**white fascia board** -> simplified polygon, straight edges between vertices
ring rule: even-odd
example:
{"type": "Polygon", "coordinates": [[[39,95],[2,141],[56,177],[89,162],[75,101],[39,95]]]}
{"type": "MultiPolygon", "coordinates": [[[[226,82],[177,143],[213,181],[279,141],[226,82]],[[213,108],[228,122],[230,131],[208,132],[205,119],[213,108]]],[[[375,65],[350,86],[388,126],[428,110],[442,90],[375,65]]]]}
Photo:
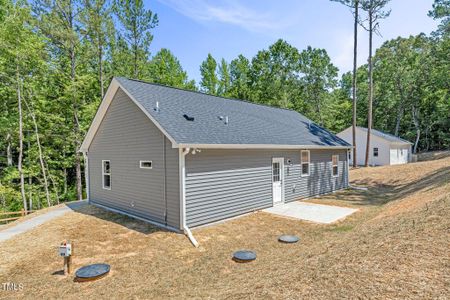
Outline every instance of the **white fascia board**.
{"type": "Polygon", "coordinates": [[[327,146],[305,145],[290,145],[268,144],[183,144],[179,143],[177,147],[184,148],[189,148],[212,149],[350,149],[354,146],[327,146]]]}
{"type": "Polygon", "coordinates": [[[87,152],[91,143],[94,138],[97,131],[118,89],[121,88],[126,94],[144,113],[155,125],[171,142],[173,148],[178,148],[178,144],[176,142],[141,104],[124,88],[121,85],[114,77],[99,107],[80,148],[79,151],[85,153],[87,152]]]}

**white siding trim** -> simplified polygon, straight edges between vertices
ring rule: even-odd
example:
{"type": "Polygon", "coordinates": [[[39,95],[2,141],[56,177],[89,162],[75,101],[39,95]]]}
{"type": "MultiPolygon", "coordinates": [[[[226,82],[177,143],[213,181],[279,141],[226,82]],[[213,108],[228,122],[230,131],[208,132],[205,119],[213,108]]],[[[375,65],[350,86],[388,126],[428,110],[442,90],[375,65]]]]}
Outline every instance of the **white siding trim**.
{"type": "Polygon", "coordinates": [[[113,79],[101,103],[91,124],[83,142],[79,149],[80,152],[87,152],[104,117],[118,89],[121,88],[126,94],[144,113],[155,125],[171,142],[174,149],[178,147],[176,142],[150,114],[126,89],[122,87],[120,83],[114,78],[113,79]]]}

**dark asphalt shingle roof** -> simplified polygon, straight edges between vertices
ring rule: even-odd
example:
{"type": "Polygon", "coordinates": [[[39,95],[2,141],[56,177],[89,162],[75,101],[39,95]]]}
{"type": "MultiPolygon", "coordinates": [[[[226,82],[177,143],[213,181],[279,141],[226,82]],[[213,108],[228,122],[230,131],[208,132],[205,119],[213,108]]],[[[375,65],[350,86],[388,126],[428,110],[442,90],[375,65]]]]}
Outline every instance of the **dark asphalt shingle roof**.
{"type": "MultiPolygon", "coordinates": [[[[399,143],[405,143],[412,144],[412,143],[406,140],[391,134],[380,131],[375,129],[371,129],[371,133],[374,135],[387,140],[390,142],[399,143]]],[[[365,132],[367,132],[367,128],[363,127],[357,127],[361,130],[365,132]]]]}
{"type": "Polygon", "coordinates": [[[147,111],[178,144],[252,144],[330,146],[351,146],[343,140],[312,122],[304,116],[294,111],[256,104],[244,101],[213,96],[197,92],[184,90],[120,77],[115,78],[147,111]],[[220,116],[224,117],[228,116],[229,123],[225,126],[225,119],[220,120],[220,116]],[[194,117],[194,121],[188,121],[183,115],[194,117]],[[155,111],[157,100],[159,104],[159,112],[155,111]]]}

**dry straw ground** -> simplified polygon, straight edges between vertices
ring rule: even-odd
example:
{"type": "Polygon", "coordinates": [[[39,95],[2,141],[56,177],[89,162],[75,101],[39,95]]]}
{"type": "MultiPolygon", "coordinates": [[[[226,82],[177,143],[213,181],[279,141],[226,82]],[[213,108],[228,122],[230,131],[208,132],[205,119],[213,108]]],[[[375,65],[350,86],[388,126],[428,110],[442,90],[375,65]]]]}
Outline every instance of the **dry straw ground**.
{"type": "Polygon", "coordinates": [[[347,190],[310,201],[356,207],[359,211],[347,219],[332,225],[320,225],[283,218],[260,212],[221,224],[195,230],[194,234],[202,247],[195,249],[184,236],[160,230],[148,224],[91,207],[55,219],[13,239],[0,244],[0,282],[23,283],[23,290],[15,292],[0,291],[0,298],[48,299],[52,298],[85,299],[97,298],[124,299],[196,298],[259,299],[344,299],[348,298],[393,299],[449,299],[450,294],[450,158],[405,165],[351,170],[352,184],[368,185],[369,191],[347,190]],[[73,277],[61,276],[62,260],[56,256],[56,246],[66,237],[74,241],[74,268],[97,262],[106,262],[112,265],[111,274],[97,282],[75,283],[73,277]],[[231,260],[232,251],[243,248],[254,249],[258,255],[257,261],[247,264],[238,264],[231,260]],[[301,238],[301,243],[290,245],[277,243],[277,236],[283,233],[298,234],[301,238]]]}

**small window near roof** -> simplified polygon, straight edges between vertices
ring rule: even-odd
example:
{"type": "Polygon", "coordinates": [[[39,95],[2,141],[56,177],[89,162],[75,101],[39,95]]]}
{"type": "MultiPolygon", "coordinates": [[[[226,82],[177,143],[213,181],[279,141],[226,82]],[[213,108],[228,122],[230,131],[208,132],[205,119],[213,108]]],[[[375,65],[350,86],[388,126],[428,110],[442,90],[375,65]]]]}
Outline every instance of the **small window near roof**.
{"type": "Polygon", "coordinates": [[[335,178],[336,177],[338,176],[339,168],[339,155],[332,155],[332,174],[335,178]]]}
{"type": "Polygon", "coordinates": [[[142,161],[141,159],[140,164],[140,168],[147,169],[152,169],[152,161],[142,161]]]}
{"type": "Polygon", "coordinates": [[[379,152],[377,147],[374,147],[373,150],[373,155],[374,157],[378,157],[378,152],[379,152]]]}
{"type": "Polygon", "coordinates": [[[102,183],[103,189],[111,190],[111,168],[110,161],[108,160],[103,160],[102,163],[102,183]]]}
{"type": "Polygon", "coordinates": [[[310,151],[308,150],[302,150],[301,153],[301,176],[309,176],[310,172],[310,151]]]}

